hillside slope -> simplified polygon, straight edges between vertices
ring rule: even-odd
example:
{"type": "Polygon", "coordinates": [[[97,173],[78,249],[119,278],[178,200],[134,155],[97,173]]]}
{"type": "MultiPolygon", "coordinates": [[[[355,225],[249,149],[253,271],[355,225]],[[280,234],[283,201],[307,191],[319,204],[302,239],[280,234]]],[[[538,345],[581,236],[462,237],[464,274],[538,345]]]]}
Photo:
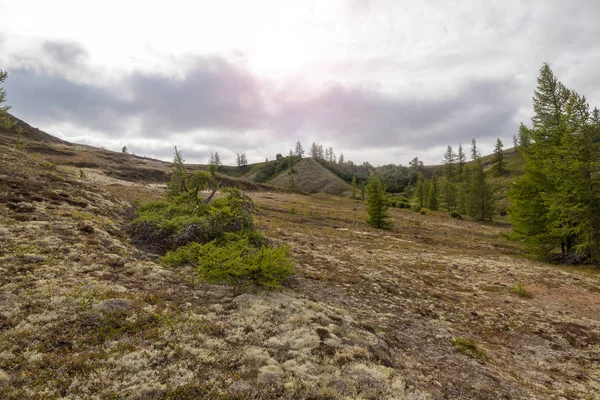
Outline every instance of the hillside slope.
{"type": "MultiPolygon", "coordinates": [[[[324,167],[312,158],[304,158],[295,165],[295,172],[293,176],[294,185],[301,191],[309,193],[322,193],[338,195],[346,195],[350,190],[350,186],[339,177],[324,167]]],[[[290,183],[289,170],[282,172],[277,176],[269,181],[270,184],[285,187],[289,187],[290,183]]]]}
{"type": "Polygon", "coordinates": [[[395,228],[385,232],[367,227],[365,204],[343,198],[321,194],[309,195],[262,191],[250,193],[257,204],[256,226],[274,243],[289,245],[297,272],[282,291],[267,293],[202,283],[192,268],[166,269],[155,262],[155,257],[132,246],[123,229],[130,206],[137,200],[154,200],[164,194],[164,187],[141,181],[128,181],[104,174],[103,169],[120,169],[122,159],[105,160],[100,169],[86,168],[83,177],[77,168],[54,164],[58,156],[43,152],[31,156],[0,143],[0,300],[0,399],[46,398],[209,399],[489,399],[494,398],[595,399],[600,391],[600,275],[593,269],[552,266],[524,258],[520,246],[501,237],[505,228],[452,219],[444,212],[422,215],[406,209],[390,209],[395,228]],[[519,281],[531,297],[517,295],[512,289],[519,281]]]}

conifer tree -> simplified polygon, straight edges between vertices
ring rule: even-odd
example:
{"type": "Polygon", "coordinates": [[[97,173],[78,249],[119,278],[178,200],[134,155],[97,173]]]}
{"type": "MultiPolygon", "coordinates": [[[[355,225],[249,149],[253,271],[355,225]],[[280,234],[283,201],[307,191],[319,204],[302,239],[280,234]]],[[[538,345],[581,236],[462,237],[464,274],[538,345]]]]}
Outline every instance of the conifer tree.
{"type": "Polygon", "coordinates": [[[0,128],[9,128],[14,124],[10,120],[7,112],[10,108],[10,106],[2,105],[6,100],[6,92],[3,85],[7,77],[7,72],[0,69],[0,128]]]}
{"type": "Polygon", "coordinates": [[[453,150],[452,146],[448,145],[447,148],[446,153],[445,151],[443,160],[444,168],[444,175],[445,175],[450,179],[452,179],[454,174],[454,165],[456,161],[456,156],[453,150]]]}
{"type": "Polygon", "coordinates": [[[502,141],[498,137],[495,147],[494,152],[494,156],[492,162],[492,172],[497,176],[503,176],[506,172],[504,157],[503,150],[503,145],[502,141]]]}
{"type": "Polygon", "coordinates": [[[386,197],[386,189],[384,184],[377,178],[372,171],[366,188],[367,196],[367,200],[366,200],[368,215],[367,223],[375,228],[386,229],[391,228],[391,222],[389,221],[390,217],[387,210],[386,197]]]}
{"type": "Polygon", "coordinates": [[[215,174],[218,170],[221,165],[221,161],[217,151],[216,153],[211,153],[211,155],[208,161],[209,166],[208,167],[210,174],[214,177],[215,174]]]}
{"type": "Polygon", "coordinates": [[[343,153],[340,153],[340,155],[338,159],[338,163],[339,165],[343,165],[345,162],[344,156],[343,153]]]}
{"type": "Polygon", "coordinates": [[[430,182],[428,186],[427,199],[427,207],[431,210],[438,210],[439,206],[438,193],[438,180],[437,175],[438,174],[434,173],[430,182]]]}
{"type": "Polygon", "coordinates": [[[418,203],[420,207],[424,207],[425,205],[425,200],[427,195],[427,191],[426,182],[424,176],[422,172],[419,172],[418,176],[417,177],[415,189],[415,196],[417,197],[418,203]]]}
{"type": "Polygon", "coordinates": [[[302,159],[305,153],[304,149],[300,141],[297,141],[295,146],[295,150],[294,152],[296,156],[298,156],[299,159],[302,159]]]}
{"type": "Polygon", "coordinates": [[[170,197],[176,197],[183,193],[188,192],[188,187],[189,175],[187,171],[184,166],[184,158],[183,160],[180,150],[179,152],[176,146],[174,148],[174,158],[172,168],[172,173],[170,181],[167,184],[167,195],[170,197]]]}
{"type": "Polygon", "coordinates": [[[468,215],[472,216],[477,221],[492,221],[495,205],[495,201],[493,195],[493,189],[491,185],[486,182],[482,164],[478,161],[473,165],[469,181],[469,186],[467,198],[467,209],[468,215]]]}
{"type": "Polygon", "coordinates": [[[459,142],[457,158],[458,174],[458,180],[462,180],[463,179],[463,175],[466,162],[466,156],[464,152],[461,144],[459,142]]]}
{"type": "Polygon", "coordinates": [[[480,154],[477,148],[476,141],[474,137],[471,142],[471,160],[473,161],[477,160],[480,156],[480,154]]]}
{"type": "Polygon", "coordinates": [[[127,146],[123,146],[122,151],[122,153],[127,154],[128,154],[128,151],[127,146]]]}

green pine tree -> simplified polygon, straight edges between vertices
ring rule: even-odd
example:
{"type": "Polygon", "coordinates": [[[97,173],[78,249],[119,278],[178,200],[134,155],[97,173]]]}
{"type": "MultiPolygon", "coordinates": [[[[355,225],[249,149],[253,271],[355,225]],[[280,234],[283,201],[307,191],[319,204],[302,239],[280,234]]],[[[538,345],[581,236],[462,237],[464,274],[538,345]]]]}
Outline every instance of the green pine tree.
{"type": "Polygon", "coordinates": [[[477,221],[492,221],[495,205],[492,186],[486,182],[483,168],[480,162],[476,161],[473,166],[470,176],[468,193],[466,201],[467,213],[477,221]]]}
{"type": "Polygon", "coordinates": [[[428,186],[427,199],[427,207],[431,210],[439,210],[438,189],[438,180],[437,175],[438,174],[434,173],[430,181],[428,186]]]}
{"type": "Polygon", "coordinates": [[[367,200],[366,200],[368,215],[367,223],[375,228],[388,229],[392,226],[391,222],[389,221],[390,217],[388,213],[386,201],[386,189],[384,184],[377,178],[372,171],[366,188],[367,196],[367,200]]]}
{"type": "Polygon", "coordinates": [[[0,128],[4,128],[8,129],[14,125],[7,112],[10,108],[10,106],[2,105],[6,100],[6,92],[3,85],[8,75],[6,71],[0,70],[0,128]]]}
{"type": "Polygon", "coordinates": [[[513,228],[514,237],[522,240],[533,253],[548,259],[558,257],[560,261],[568,263],[584,261],[599,262],[600,248],[600,224],[597,216],[600,210],[600,178],[598,174],[600,167],[600,112],[596,109],[592,112],[584,97],[568,89],[556,78],[548,65],[544,64],[541,69],[534,97],[534,115],[531,128],[520,127],[520,137],[526,136],[527,141],[521,140],[521,152],[526,162],[524,174],[515,182],[510,193],[512,204],[509,215],[513,228]]]}
{"type": "Polygon", "coordinates": [[[180,150],[179,152],[176,146],[174,148],[174,159],[172,167],[172,173],[170,181],[167,184],[167,193],[169,197],[176,197],[183,193],[188,193],[188,187],[189,175],[187,171],[184,166],[184,158],[183,160],[180,150]]]}
{"type": "Polygon", "coordinates": [[[357,183],[356,176],[353,176],[351,183],[351,191],[352,189],[351,195],[351,199],[355,199],[358,197],[356,196],[357,190],[357,183]]]}
{"type": "Polygon", "coordinates": [[[492,162],[492,171],[494,175],[498,176],[502,176],[507,172],[505,165],[503,149],[503,145],[502,141],[498,138],[495,146],[493,159],[492,162]]]}

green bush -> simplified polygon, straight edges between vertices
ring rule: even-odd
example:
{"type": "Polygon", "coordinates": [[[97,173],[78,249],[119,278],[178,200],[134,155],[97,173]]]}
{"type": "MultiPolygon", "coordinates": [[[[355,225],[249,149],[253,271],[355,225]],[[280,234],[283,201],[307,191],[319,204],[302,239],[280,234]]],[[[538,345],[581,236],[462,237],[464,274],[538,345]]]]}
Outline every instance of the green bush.
{"type": "Polygon", "coordinates": [[[293,272],[293,263],[288,256],[289,252],[287,247],[270,248],[268,240],[260,233],[254,230],[253,213],[255,208],[252,199],[237,188],[227,188],[222,191],[227,194],[224,198],[203,201],[199,200],[196,192],[186,191],[176,194],[172,192],[167,201],[149,202],[138,207],[128,229],[134,243],[150,251],[164,255],[159,261],[166,267],[176,267],[188,265],[194,266],[199,276],[207,282],[222,282],[237,285],[244,285],[251,283],[271,289],[281,286],[283,280],[293,272]]]}
{"type": "Polygon", "coordinates": [[[260,286],[271,289],[280,287],[283,280],[293,273],[293,265],[288,256],[289,251],[287,247],[268,248],[263,245],[259,248],[252,245],[248,237],[231,235],[228,240],[216,240],[206,244],[192,243],[169,252],[161,259],[161,263],[166,266],[173,267],[192,264],[197,266],[197,271],[204,280],[215,283],[223,282],[235,285],[245,284],[252,282],[260,286]]]}
{"type": "Polygon", "coordinates": [[[453,212],[450,212],[450,216],[453,218],[460,220],[464,219],[463,218],[462,216],[459,212],[455,211],[451,211],[453,212]]]}

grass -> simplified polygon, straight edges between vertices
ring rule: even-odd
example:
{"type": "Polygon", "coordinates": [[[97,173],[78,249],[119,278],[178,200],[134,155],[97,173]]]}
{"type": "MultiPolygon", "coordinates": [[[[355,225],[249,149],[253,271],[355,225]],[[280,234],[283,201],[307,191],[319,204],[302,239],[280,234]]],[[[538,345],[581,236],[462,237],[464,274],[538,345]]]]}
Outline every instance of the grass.
{"type": "Polygon", "coordinates": [[[524,298],[531,298],[533,297],[532,293],[528,291],[522,281],[519,280],[512,289],[512,292],[518,296],[524,298]]]}

